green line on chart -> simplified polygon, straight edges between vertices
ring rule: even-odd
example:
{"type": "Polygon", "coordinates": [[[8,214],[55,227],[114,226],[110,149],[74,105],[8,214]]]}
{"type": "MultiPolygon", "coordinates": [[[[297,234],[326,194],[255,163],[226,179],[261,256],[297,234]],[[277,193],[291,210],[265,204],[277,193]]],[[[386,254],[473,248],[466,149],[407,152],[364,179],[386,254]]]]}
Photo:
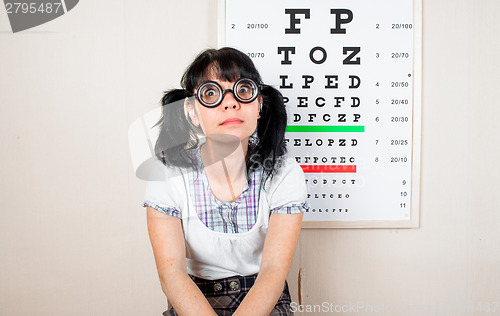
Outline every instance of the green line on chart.
{"type": "Polygon", "coordinates": [[[287,126],[286,128],[286,132],[364,132],[364,126],[320,126],[314,125],[316,126],[310,125],[295,125],[291,126],[287,126]]]}

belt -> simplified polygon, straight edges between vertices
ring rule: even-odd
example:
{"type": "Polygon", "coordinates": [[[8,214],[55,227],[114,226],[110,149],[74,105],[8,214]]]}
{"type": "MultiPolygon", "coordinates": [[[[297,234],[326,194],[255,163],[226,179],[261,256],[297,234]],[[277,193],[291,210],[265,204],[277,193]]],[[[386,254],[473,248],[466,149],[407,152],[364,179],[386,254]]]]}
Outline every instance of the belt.
{"type": "Polygon", "coordinates": [[[233,276],[226,278],[213,280],[209,280],[190,275],[191,279],[195,282],[205,296],[218,296],[223,295],[234,294],[242,292],[248,292],[255,282],[258,274],[255,274],[247,276],[233,276]]]}

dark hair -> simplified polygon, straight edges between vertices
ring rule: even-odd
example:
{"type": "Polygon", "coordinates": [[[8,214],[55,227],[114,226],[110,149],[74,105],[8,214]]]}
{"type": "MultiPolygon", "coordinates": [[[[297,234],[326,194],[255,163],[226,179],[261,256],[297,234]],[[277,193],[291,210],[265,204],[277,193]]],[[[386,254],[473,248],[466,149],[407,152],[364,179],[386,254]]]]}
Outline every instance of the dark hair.
{"type": "Polygon", "coordinates": [[[164,92],[161,102],[163,106],[162,116],[155,126],[160,124],[160,133],[155,146],[155,154],[166,165],[185,167],[196,165],[194,159],[186,152],[190,149],[196,148],[199,144],[198,134],[202,132],[200,127],[195,127],[184,115],[184,99],[193,95],[199,84],[207,80],[213,72],[218,79],[229,81],[234,81],[241,77],[249,78],[261,85],[262,107],[256,131],[249,139],[249,145],[247,159],[247,175],[262,166],[264,171],[264,182],[275,174],[281,165],[283,156],[287,153],[284,137],[287,120],[287,113],[282,94],[275,88],[263,84],[260,76],[251,59],[245,54],[233,48],[225,47],[220,49],[208,49],[200,53],[186,70],[181,80],[182,89],[175,89],[164,92]]]}

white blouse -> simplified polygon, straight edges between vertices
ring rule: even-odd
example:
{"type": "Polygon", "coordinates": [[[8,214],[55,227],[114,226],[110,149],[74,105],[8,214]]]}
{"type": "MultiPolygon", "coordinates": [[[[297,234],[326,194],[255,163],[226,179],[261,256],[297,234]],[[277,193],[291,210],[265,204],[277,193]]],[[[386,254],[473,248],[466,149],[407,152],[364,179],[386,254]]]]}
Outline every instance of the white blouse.
{"type": "Polygon", "coordinates": [[[188,273],[201,278],[213,280],[238,275],[251,275],[259,272],[264,242],[268,227],[270,211],[282,208],[297,209],[303,212],[308,209],[309,205],[306,201],[307,190],[303,170],[293,158],[286,156],[277,173],[262,186],[259,196],[258,211],[256,222],[250,230],[240,233],[226,233],[212,230],[200,219],[195,208],[194,193],[190,184],[196,171],[191,168],[169,167],[157,159],[157,169],[166,173],[163,181],[148,181],[145,196],[144,206],[150,206],[161,212],[181,218],[186,246],[186,261],[188,273]]]}

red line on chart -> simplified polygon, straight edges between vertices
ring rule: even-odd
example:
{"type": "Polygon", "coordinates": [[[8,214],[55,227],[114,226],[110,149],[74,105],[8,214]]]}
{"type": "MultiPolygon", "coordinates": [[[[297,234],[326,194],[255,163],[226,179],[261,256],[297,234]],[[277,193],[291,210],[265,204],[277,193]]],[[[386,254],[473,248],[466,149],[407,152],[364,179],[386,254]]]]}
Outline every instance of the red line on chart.
{"type": "Polygon", "coordinates": [[[302,168],[304,173],[356,173],[356,165],[301,165],[302,168]]]}

